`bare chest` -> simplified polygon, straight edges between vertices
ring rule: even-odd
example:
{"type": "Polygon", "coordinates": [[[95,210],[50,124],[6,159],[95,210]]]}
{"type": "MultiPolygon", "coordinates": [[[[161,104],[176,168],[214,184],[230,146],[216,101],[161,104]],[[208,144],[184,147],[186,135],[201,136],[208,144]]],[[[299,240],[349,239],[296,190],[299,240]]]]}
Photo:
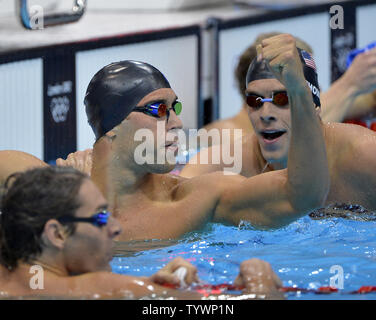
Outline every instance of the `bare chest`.
{"type": "Polygon", "coordinates": [[[183,187],[175,192],[167,199],[161,199],[140,197],[137,199],[132,199],[128,196],[128,201],[123,201],[113,210],[116,217],[122,225],[123,232],[118,239],[123,241],[138,239],[159,239],[176,238],[182,236],[184,233],[200,229],[211,220],[215,206],[215,201],[213,195],[213,191],[203,186],[196,186],[192,184],[183,187]]]}

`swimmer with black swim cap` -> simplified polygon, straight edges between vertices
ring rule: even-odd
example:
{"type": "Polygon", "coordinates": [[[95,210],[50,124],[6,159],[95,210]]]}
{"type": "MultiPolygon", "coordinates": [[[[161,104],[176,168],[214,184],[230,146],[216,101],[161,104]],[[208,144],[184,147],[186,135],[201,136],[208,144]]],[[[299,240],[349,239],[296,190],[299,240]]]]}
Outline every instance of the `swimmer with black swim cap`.
{"type": "Polygon", "coordinates": [[[178,116],[182,109],[182,104],[178,100],[167,79],[157,68],[144,62],[128,60],[109,64],[95,74],[88,86],[84,102],[89,123],[96,137],[96,142],[93,151],[93,166],[91,174],[103,194],[108,195],[110,187],[107,185],[110,167],[109,162],[111,152],[116,153],[116,159],[113,163],[112,170],[114,177],[118,176],[119,163],[133,163],[137,168],[156,173],[168,173],[175,167],[175,159],[178,148],[177,139],[177,130],[182,128],[182,124],[178,116]],[[139,129],[149,129],[148,133],[152,133],[154,141],[152,146],[148,144],[148,158],[153,160],[151,164],[147,162],[141,164],[135,160],[135,149],[142,143],[135,138],[139,129]],[[163,159],[158,164],[154,159],[163,159]],[[170,155],[170,162],[164,160],[170,155]],[[100,139],[106,137],[112,139],[100,139]]]}
{"type": "MultiPolygon", "coordinates": [[[[303,87],[302,85],[296,82],[291,82],[288,87],[277,78],[266,61],[257,57],[253,59],[248,69],[246,77],[246,102],[248,106],[248,115],[255,133],[255,141],[257,138],[258,146],[254,147],[246,146],[258,151],[255,153],[258,160],[255,162],[262,172],[286,168],[288,160],[289,146],[291,138],[291,106],[290,95],[295,86],[298,86],[298,90],[310,90],[312,99],[308,105],[316,105],[316,113],[318,116],[320,109],[320,94],[315,62],[310,54],[306,51],[296,47],[296,54],[301,63],[302,67],[300,73],[307,85],[303,87]]],[[[255,170],[252,168],[242,170],[243,175],[255,174],[255,170]]],[[[308,103],[302,102],[300,107],[305,107],[308,103]]]]}
{"type": "MultiPolygon", "coordinates": [[[[292,44],[292,38],[281,37],[280,42],[287,42],[287,46],[271,43],[269,47],[283,60],[288,52],[289,61],[281,61],[285,74],[290,75],[289,79],[296,79],[300,87],[294,86],[288,87],[291,92],[291,108],[296,113],[295,120],[299,125],[295,127],[298,139],[292,143],[293,149],[289,170],[277,171],[259,178],[248,179],[239,175],[224,175],[220,172],[189,179],[168,174],[175,167],[167,163],[159,163],[156,155],[158,151],[146,149],[146,157],[154,156],[155,162],[138,164],[135,158],[140,143],[135,143],[135,134],[142,129],[150,129],[155,138],[159,124],[165,125],[164,135],[182,127],[176,112],[171,111],[167,122],[167,117],[158,118],[149,113],[143,114],[142,110],[153,104],[164,104],[175,111],[178,104],[176,95],[160,72],[149,66],[144,70],[144,63],[124,62],[110,65],[101,70],[93,79],[89,86],[86,103],[90,123],[98,139],[93,151],[93,168],[91,176],[109,201],[111,210],[120,221],[124,231],[119,240],[123,241],[134,240],[179,238],[185,233],[200,229],[208,222],[230,223],[237,226],[241,220],[248,221],[258,229],[278,228],[296,220],[313,207],[320,206],[328,186],[325,148],[315,112],[313,108],[299,108],[301,104],[313,104],[309,90],[302,75],[301,64],[292,44]],[[306,141],[308,136],[310,142],[309,149],[314,151],[314,155],[308,155],[306,141]],[[305,170],[304,165],[308,160],[314,162],[310,170],[305,170]],[[95,90],[103,93],[97,95],[94,101],[91,97],[95,90]],[[93,109],[97,115],[97,122],[93,120],[93,109]],[[104,132],[106,136],[114,139],[100,139],[104,132]],[[134,99],[126,98],[135,95],[134,99]],[[145,85],[142,81],[150,82],[145,85]],[[117,114],[116,120],[113,111],[117,114]]],[[[163,145],[157,143],[158,150],[172,147],[175,141],[161,139],[163,145]]]]}
{"type": "MultiPolygon", "coordinates": [[[[157,69],[149,64],[137,61],[128,60],[109,64],[96,73],[90,82],[86,93],[84,102],[89,123],[93,130],[97,140],[109,131],[118,125],[133,111],[138,111],[134,109],[144,97],[154,91],[163,88],[171,88],[170,84],[163,74],[157,69]]],[[[161,114],[163,107],[160,106],[154,113],[161,114]]],[[[167,107],[165,112],[169,115],[169,111],[167,107]]],[[[153,110],[151,110],[151,115],[153,115],[153,110]]],[[[181,103],[179,109],[181,112],[181,103]]]]}
{"type": "MultiPolygon", "coordinates": [[[[366,79],[365,73],[360,78],[356,77],[356,89],[348,82],[354,73],[350,73],[337,81],[330,90],[330,99],[327,91],[325,96],[321,96],[322,109],[316,106],[315,110],[320,121],[321,130],[324,136],[330,171],[330,190],[322,211],[312,213],[311,217],[317,218],[332,216],[335,211],[339,212],[350,205],[355,207],[360,206],[370,211],[376,212],[376,198],[372,190],[376,190],[376,132],[358,125],[330,122],[325,121],[325,107],[327,111],[331,105],[343,114],[352,102],[346,101],[355,91],[368,86],[359,78],[366,79]],[[345,91],[349,84],[352,89],[345,91]]],[[[247,115],[254,133],[243,136],[243,147],[241,175],[249,178],[264,173],[287,168],[291,157],[289,148],[298,133],[291,133],[293,120],[290,114],[291,105],[285,103],[290,101],[290,95],[286,100],[286,95],[278,92],[289,92],[288,87],[283,86],[267,69],[268,65],[254,61],[248,69],[248,73],[240,69],[241,79],[247,87],[245,92],[248,104],[246,107],[247,115]]],[[[317,81],[316,66],[311,56],[303,51],[298,49],[303,66],[305,79],[311,92],[313,99],[309,104],[300,104],[301,108],[312,109],[311,104],[320,105],[319,86],[317,81]]],[[[208,165],[199,163],[200,152],[184,168],[181,174],[187,177],[192,177],[222,170],[227,167],[223,161],[208,165]]],[[[368,59],[376,58],[376,50],[373,54],[365,55],[363,67],[372,62],[368,59]]],[[[264,45],[276,41],[283,35],[258,41],[264,45]]],[[[312,170],[312,160],[307,162],[306,167],[312,170]]],[[[369,220],[369,214],[359,213],[364,218],[369,220]]],[[[311,140],[307,138],[306,143],[310,146],[311,140]]],[[[219,154],[223,154],[223,150],[215,150],[219,154]]],[[[308,154],[313,154],[312,150],[307,150],[308,154]]],[[[302,123],[299,118],[297,123],[302,123]]]]}
{"type": "MultiPolygon", "coordinates": [[[[312,97],[314,102],[317,107],[321,107],[320,98],[320,91],[318,82],[318,78],[316,70],[316,66],[312,56],[306,51],[302,49],[297,48],[303,67],[304,76],[309,87],[312,93],[312,97]]],[[[256,80],[271,79],[277,79],[273,73],[267,63],[264,59],[260,60],[259,61],[256,56],[252,61],[248,69],[246,77],[246,88],[249,83],[256,80]]]]}
{"type": "MultiPolygon", "coordinates": [[[[286,86],[274,79],[279,87],[289,91],[292,126],[297,138],[291,141],[291,154],[289,161],[288,170],[279,170],[250,179],[239,175],[228,175],[218,172],[189,179],[168,174],[174,167],[167,163],[159,163],[155,155],[158,151],[146,149],[146,156],[154,156],[155,162],[139,164],[135,158],[140,141],[135,139],[139,130],[146,129],[151,131],[158,150],[173,148],[176,141],[168,139],[167,134],[183,126],[177,115],[179,104],[175,93],[163,78],[162,85],[160,74],[155,78],[154,69],[147,69],[146,75],[152,74],[150,81],[145,75],[144,64],[139,65],[132,62],[123,62],[106,67],[96,75],[89,87],[86,104],[91,123],[98,139],[93,148],[93,164],[91,178],[105,195],[110,205],[109,209],[119,220],[124,231],[119,240],[123,241],[134,240],[179,238],[185,233],[199,230],[210,222],[225,223],[237,226],[242,221],[247,221],[259,229],[279,228],[288,224],[321,205],[326,196],[329,184],[325,147],[320,126],[314,109],[310,107],[302,108],[313,104],[311,95],[302,74],[301,62],[295,47],[295,41],[290,35],[282,35],[266,45],[262,50],[276,75],[286,86]],[[124,90],[127,82],[136,83],[140,79],[148,82],[156,79],[158,85],[148,83],[145,91],[138,92],[141,82],[132,89],[124,90]],[[103,94],[94,101],[89,98],[98,81],[103,94]],[[141,72],[126,76],[129,63],[141,72]],[[129,104],[125,97],[134,90],[138,96],[129,104]],[[113,114],[106,111],[116,107],[120,119],[113,119],[113,114]],[[279,63],[273,65],[269,52],[273,52],[279,59],[279,63]],[[161,125],[164,126],[162,139],[154,138],[161,125]],[[96,110],[97,118],[92,114],[91,110],[96,110]],[[311,162],[308,171],[305,165],[311,162]],[[105,133],[106,138],[98,138],[105,133]],[[159,107],[165,104],[165,109],[159,107]]],[[[271,96],[266,91],[266,97],[271,96]]],[[[250,82],[253,84],[260,80],[250,82]]]]}

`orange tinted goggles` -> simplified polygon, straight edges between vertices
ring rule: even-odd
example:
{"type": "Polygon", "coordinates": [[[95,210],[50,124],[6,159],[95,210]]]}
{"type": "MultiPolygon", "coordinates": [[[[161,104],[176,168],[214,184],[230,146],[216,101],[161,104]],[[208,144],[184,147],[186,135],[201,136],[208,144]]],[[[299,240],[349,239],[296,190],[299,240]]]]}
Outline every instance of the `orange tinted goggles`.
{"type": "Polygon", "coordinates": [[[259,96],[255,94],[250,93],[246,93],[246,101],[249,107],[254,108],[258,108],[262,106],[265,102],[271,102],[276,105],[279,106],[284,106],[288,104],[288,96],[286,91],[280,91],[278,92],[273,92],[272,97],[270,98],[265,98],[261,96],[259,96]]]}

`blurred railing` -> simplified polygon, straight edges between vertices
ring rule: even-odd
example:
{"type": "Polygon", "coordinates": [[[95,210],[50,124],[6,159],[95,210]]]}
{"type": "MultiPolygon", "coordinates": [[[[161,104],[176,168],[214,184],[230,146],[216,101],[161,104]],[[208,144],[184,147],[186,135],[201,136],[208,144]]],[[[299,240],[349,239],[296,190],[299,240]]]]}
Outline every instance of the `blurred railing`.
{"type": "Polygon", "coordinates": [[[16,0],[17,8],[17,14],[19,17],[21,24],[27,29],[38,29],[41,24],[39,20],[37,24],[36,22],[37,19],[43,19],[43,28],[58,25],[75,22],[81,18],[85,12],[87,1],[85,0],[75,0],[73,1],[71,9],[67,12],[52,13],[44,15],[43,12],[38,12],[37,10],[34,12],[30,12],[29,0],[16,0]]]}

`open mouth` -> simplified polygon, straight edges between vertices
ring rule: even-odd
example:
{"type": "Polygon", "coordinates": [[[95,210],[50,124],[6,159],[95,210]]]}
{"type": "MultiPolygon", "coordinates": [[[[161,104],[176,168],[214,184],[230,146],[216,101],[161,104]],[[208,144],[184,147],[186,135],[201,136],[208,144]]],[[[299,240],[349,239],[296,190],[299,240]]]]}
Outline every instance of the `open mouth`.
{"type": "Polygon", "coordinates": [[[165,148],[172,147],[177,147],[177,143],[178,145],[177,141],[170,141],[172,142],[168,142],[165,144],[165,148]]]}
{"type": "Polygon", "coordinates": [[[176,145],[176,144],[172,142],[173,143],[167,143],[165,146],[165,148],[168,148],[172,146],[176,145]]]}
{"type": "Polygon", "coordinates": [[[287,130],[265,130],[260,132],[261,136],[266,140],[274,140],[280,137],[287,132],[285,131],[287,130]]]}

